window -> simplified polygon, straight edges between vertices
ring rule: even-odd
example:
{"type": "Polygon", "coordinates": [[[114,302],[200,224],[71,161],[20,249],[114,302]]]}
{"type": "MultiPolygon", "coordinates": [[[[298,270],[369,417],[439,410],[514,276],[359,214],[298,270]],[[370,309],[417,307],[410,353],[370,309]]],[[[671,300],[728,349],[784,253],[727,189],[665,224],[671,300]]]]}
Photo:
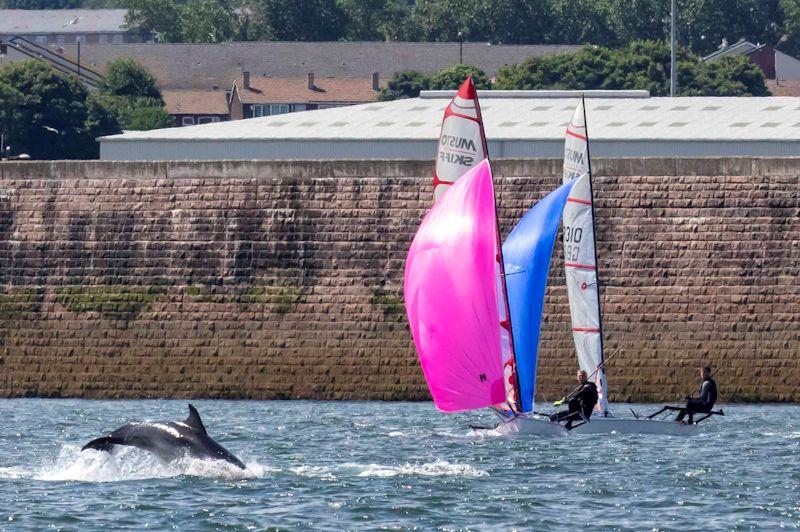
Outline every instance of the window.
{"type": "Polygon", "coordinates": [[[197,124],[202,124],[215,123],[220,121],[220,117],[216,116],[201,116],[203,117],[198,117],[197,122],[197,124]]]}
{"type": "Polygon", "coordinates": [[[99,44],[108,44],[108,35],[106,34],[100,34],[99,37],[99,44]]]}
{"type": "Polygon", "coordinates": [[[272,115],[285,114],[290,112],[290,108],[288,104],[271,104],[269,107],[269,114],[272,115]]]}
{"type": "Polygon", "coordinates": [[[36,43],[42,45],[46,45],[48,40],[46,35],[37,35],[35,39],[36,43]]]}
{"type": "Polygon", "coordinates": [[[252,117],[259,117],[266,116],[268,113],[268,109],[264,108],[268,106],[258,104],[256,105],[252,105],[251,107],[252,113],[252,117]]]}
{"type": "Polygon", "coordinates": [[[118,34],[114,34],[112,40],[113,40],[113,44],[123,44],[123,35],[118,34]]]}
{"type": "Polygon", "coordinates": [[[186,116],[182,117],[182,126],[187,126],[194,125],[195,123],[195,118],[192,116],[186,116]]]}

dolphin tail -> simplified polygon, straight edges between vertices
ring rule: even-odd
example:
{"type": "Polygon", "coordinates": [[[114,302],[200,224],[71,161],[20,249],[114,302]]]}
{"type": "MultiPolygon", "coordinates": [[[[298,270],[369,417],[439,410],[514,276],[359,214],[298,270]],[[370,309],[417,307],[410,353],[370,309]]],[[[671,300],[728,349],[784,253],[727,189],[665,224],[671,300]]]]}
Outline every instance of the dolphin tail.
{"type": "Polygon", "coordinates": [[[81,451],[88,449],[92,449],[102,451],[110,452],[115,444],[119,444],[123,443],[122,440],[110,437],[102,437],[91,441],[82,447],[81,451]]]}

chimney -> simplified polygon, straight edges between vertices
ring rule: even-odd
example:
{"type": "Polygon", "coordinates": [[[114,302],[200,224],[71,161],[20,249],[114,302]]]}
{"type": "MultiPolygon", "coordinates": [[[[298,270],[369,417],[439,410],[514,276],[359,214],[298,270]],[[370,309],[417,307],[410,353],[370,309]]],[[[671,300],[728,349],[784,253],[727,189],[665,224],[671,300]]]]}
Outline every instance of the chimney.
{"type": "Polygon", "coordinates": [[[250,72],[248,71],[243,71],[243,88],[247,90],[251,89],[250,88],[250,72]]]}
{"type": "Polygon", "coordinates": [[[313,90],[315,89],[314,78],[314,73],[312,72],[308,72],[307,74],[307,78],[308,90],[313,90]]]}
{"type": "Polygon", "coordinates": [[[372,90],[374,91],[378,91],[380,90],[379,79],[379,72],[373,72],[372,77],[372,90]]]}

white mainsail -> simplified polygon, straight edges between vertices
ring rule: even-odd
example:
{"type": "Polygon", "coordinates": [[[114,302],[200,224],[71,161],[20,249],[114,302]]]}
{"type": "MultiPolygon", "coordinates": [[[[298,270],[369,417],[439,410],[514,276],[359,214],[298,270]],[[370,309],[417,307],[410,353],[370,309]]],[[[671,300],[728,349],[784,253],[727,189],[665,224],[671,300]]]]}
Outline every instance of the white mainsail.
{"type": "Polygon", "coordinates": [[[471,76],[468,76],[444,112],[437,152],[434,179],[434,197],[437,202],[447,189],[467,172],[488,157],[486,142],[478,98],[471,76]]]}
{"type": "Polygon", "coordinates": [[[566,279],[572,324],[572,332],[580,367],[590,375],[596,372],[594,379],[600,393],[600,398],[595,410],[608,413],[606,374],[604,367],[599,366],[603,361],[602,327],[594,229],[595,230],[589,147],[584,101],[582,97],[566,130],[563,170],[563,183],[581,177],[573,187],[564,209],[562,221],[566,279]]]}

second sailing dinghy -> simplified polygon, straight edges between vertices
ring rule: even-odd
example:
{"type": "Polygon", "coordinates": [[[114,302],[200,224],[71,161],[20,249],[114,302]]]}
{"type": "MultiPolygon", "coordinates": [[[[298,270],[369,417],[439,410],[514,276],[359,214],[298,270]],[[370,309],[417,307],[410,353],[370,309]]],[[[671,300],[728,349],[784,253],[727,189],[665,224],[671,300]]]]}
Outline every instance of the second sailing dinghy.
{"type": "Polygon", "coordinates": [[[535,205],[513,230],[502,248],[505,257],[511,320],[515,325],[515,351],[520,372],[519,379],[522,392],[522,414],[512,416],[496,429],[505,434],[630,433],[647,434],[686,435],[696,430],[698,426],[645,418],[619,418],[612,415],[608,406],[602,328],[595,234],[595,224],[588,137],[584,103],[581,99],[567,128],[565,146],[563,185],[535,205]],[[565,275],[572,323],[572,333],[579,365],[594,381],[600,394],[594,413],[588,421],[576,425],[570,430],[533,412],[533,385],[535,378],[541,316],[548,270],[559,223],[563,223],[563,240],[565,275]]]}

